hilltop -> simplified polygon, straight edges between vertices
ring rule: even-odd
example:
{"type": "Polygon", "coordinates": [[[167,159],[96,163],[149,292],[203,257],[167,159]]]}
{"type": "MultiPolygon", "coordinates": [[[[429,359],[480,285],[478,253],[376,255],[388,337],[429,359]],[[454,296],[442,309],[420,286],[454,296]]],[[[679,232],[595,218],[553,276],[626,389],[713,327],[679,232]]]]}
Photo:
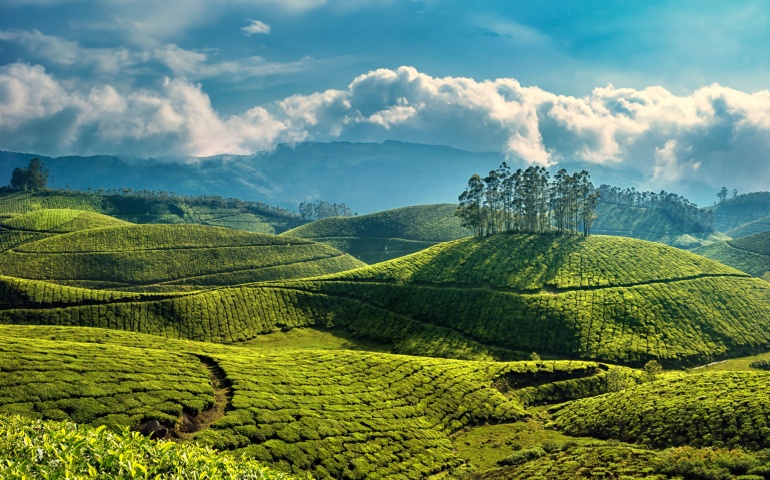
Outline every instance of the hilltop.
{"type": "MultiPolygon", "coordinates": [[[[94,288],[124,289],[129,288],[145,290],[155,287],[164,287],[180,289],[184,286],[218,286],[276,279],[302,278],[337,272],[366,265],[326,245],[302,239],[260,234],[238,230],[198,225],[125,225],[96,228],[65,233],[18,245],[0,254],[0,269],[4,274],[19,278],[44,280],[61,284],[94,288]]],[[[19,224],[31,214],[10,219],[19,224]]]]}
{"type": "Polygon", "coordinates": [[[713,244],[695,249],[693,252],[715,260],[757,277],[761,277],[770,271],[770,230],[765,232],[713,244]]]}
{"type": "Polygon", "coordinates": [[[394,352],[441,357],[498,360],[526,358],[534,351],[546,356],[591,359],[639,365],[654,357],[667,365],[691,364],[761,349],[770,339],[770,284],[703,257],[655,243],[617,237],[595,236],[590,237],[500,234],[484,238],[470,238],[439,244],[409,256],[316,279],[287,280],[219,288],[213,291],[185,294],[167,293],[162,296],[86,290],[4,277],[0,283],[0,322],[11,323],[98,326],[216,342],[244,341],[269,332],[309,326],[335,326],[347,329],[354,335],[392,345],[394,352]]]}
{"type": "Polygon", "coordinates": [[[321,219],[285,232],[280,235],[312,239],[332,246],[370,264],[403,256],[442,242],[470,236],[472,232],[462,226],[459,218],[454,215],[458,205],[448,204],[406,207],[357,217],[337,217],[321,219]]]}

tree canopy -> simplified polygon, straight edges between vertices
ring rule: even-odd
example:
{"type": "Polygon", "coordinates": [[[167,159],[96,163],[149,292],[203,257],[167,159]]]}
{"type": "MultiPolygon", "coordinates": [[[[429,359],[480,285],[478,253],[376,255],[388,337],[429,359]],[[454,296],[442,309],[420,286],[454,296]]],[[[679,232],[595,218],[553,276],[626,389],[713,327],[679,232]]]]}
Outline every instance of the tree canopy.
{"type": "Polygon", "coordinates": [[[18,167],[13,170],[10,184],[11,188],[22,190],[41,190],[46,188],[49,172],[43,163],[39,158],[34,158],[30,160],[27,168],[18,167]]]}
{"type": "Polygon", "coordinates": [[[553,183],[549,181],[550,175],[544,167],[531,166],[524,170],[518,169],[513,173],[504,161],[497,170],[492,171],[483,179],[476,173],[470,178],[466,189],[459,197],[459,206],[455,214],[461,218],[463,226],[470,228],[476,235],[481,236],[507,231],[541,233],[555,229],[558,234],[573,232],[588,235],[596,217],[595,210],[600,194],[590,181],[590,176],[586,170],[569,175],[564,168],[555,174],[553,183]]]}

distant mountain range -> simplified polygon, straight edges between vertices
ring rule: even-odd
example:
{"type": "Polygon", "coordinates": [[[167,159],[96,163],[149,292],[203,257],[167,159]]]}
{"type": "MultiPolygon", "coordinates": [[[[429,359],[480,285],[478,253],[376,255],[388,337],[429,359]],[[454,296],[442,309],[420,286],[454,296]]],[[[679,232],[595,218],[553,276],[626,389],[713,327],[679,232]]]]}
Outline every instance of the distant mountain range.
{"type": "MultiPolygon", "coordinates": [[[[0,185],[8,185],[13,168],[26,166],[30,158],[42,158],[50,171],[49,187],[88,190],[130,188],[136,190],[168,191],[188,195],[218,195],[258,201],[295,210],[300,202],[322,200],[334,203],[343,203],[361,214],[412,205],[435,203],[454,203],[473,173],[485,174],[507,159],[502,153],[472,152],[441,146],[387,141],[383,143],[301,143],[294,145],[280,145],[273,151],[246,156],[226,155],[195,159],[148,159],[108,156],[70,156],[53,158],[30,153],[0,152],[0,185]]],[[[553,167],[553,171],[563,167],[569,171],[588,170],[595,185],[605,183],[621,187],[642,187],[647,180],[638,170],[575,162],[565,162],[553,167]]],[[[696,202],[710,203],[717,189],[701,185],[683,184],[677,192],[696,202]]],[[[514,169],[527,166],[509,159],[508,164],[514,169]]]]}

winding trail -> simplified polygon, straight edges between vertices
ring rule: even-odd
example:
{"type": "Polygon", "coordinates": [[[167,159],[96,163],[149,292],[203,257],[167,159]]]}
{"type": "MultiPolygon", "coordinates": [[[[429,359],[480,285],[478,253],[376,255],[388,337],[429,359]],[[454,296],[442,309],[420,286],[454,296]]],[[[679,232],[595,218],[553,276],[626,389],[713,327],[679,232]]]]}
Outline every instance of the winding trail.
{"type": "Polygon", "coordinates": [[[211,408],[202,411],[194,416],[187,412],[183,412],[180,418],[175,431],[171,434],[171,438],[177,440],[182,441],[186,440],[194,433],[208,428],[211,424],[224,416],[226,412],[232,409],[232,404],[233,394],[232,383],[227,377],[225,372],[216,360],[207,356],[196,354],[195,355],[201,363],[210,373],[210,377],[214,393],[214,404],[211,408]]]}

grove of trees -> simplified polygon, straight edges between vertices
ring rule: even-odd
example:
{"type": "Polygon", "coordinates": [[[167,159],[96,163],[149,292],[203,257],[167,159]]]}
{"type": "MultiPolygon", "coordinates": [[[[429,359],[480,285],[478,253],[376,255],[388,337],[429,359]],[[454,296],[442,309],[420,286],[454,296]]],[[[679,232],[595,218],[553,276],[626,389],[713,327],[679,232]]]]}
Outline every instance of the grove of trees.
{"type": "Polygon", "coordinates": [[[569,175],[565,169],[559,170],[550,182],[550,175],[544,167],[531,166],[524,170],[518,169],[513,173],[504,161],[497,170],[493,170],[484,178],[475,173],[469,180],[467,188],[459,197],[459,205],[455,214],[461,218],[463,226],[469,228],[479,237],[505,231],[541,233],[555,230],[558,234],[577,233],[588,236],[596,218],[595,211],[601,193],[590,183],[590,176],[586,170],[569,175]]]}
{"type": "Polygon", "coordinates": [[[302,219],[308,221],[318,220],[326,217],[339,216],[348,217],[358,215],[343,203],[339,204],[335,203],[331,204],[325,201],[319,200],[313,203],[303,202],[299,204],[299,213],[302,219]]]}
{"type": "Polygon", "coordinates": [[[41,190],[46,188],[49,172],[43,163],[39,158],[34,158],[30,160],[27,168],[18,167],[13,170],[10,184],[11,188],[21,190],[41,190]]]}

